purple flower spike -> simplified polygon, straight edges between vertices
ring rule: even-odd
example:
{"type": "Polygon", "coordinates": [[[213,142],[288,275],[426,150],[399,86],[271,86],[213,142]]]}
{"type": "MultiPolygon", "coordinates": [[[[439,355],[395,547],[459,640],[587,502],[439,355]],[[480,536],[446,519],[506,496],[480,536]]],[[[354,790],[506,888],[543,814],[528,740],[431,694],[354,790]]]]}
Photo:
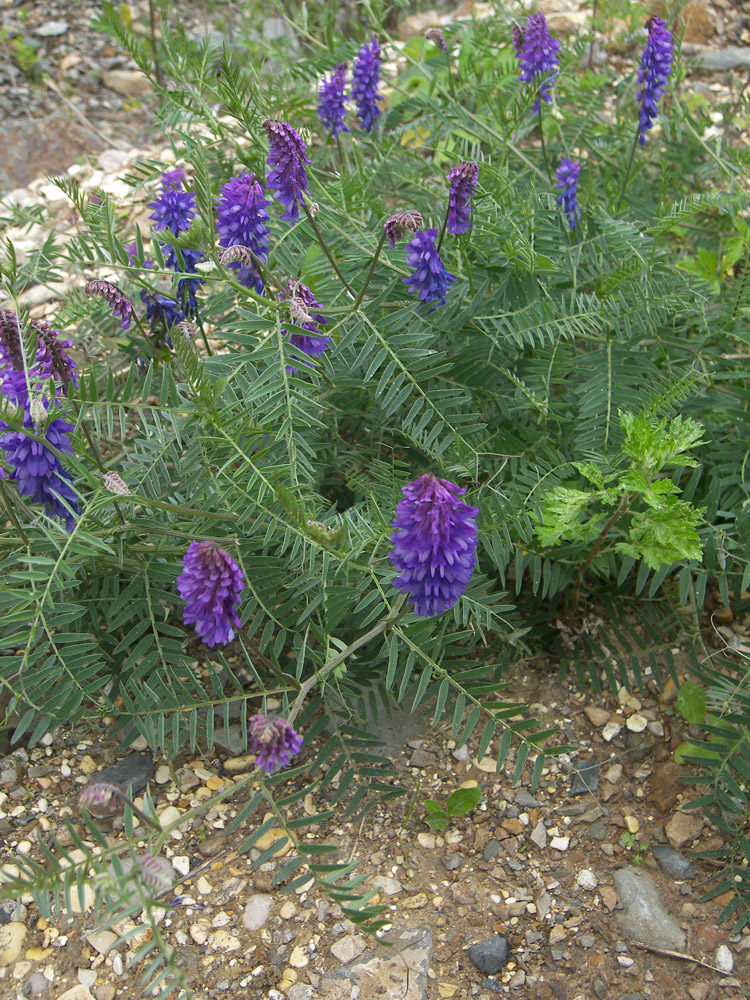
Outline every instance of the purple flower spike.
{"type": "MultiPolygon", "coordinates": [[[[221,189],[217,209],[217,231],[219,235],[219,245],[226,248],[237,246],[245,247],[252,251],[262,262],[266,262],[269,243],[268,210],[269,201],[265,198],[262,186],[253,173],[247,173],[230,179],[221,189]]],[[[263,291],[263,281],[249,254],[247,261],[237,258],[232,269],[238,271],[238,281],[247,287],[253,287],[260,295],[263,291]]]]}
{"type": "Polygon", "coordinates": [[[558,67],[557,54],[561,46],[560,41],[551,38],[544,13],[538,12],[528,16],[524,32],[514,30],[513,42],[521,68],[520,78],[521,82],[538,86],[539,94],[533,107],[534,112],[539,112],[540,100],[551,103],[550,87],[555,83],[558,67]]]}
{"type": "Polygon", "coordinates": [[[61,332],[45,321],[35,319],[32,324],[37,337],[37,353],[35,361],[41,378],[48,378],[52,376],[61,381],[65,394],[70,383],[77,385],[78,377],[76,364],[68,354],[66,348],[73,346],[73,341],[69,339],[62,339],[61,332]]]}
{"type": "MultiPolygon", "coordinates": [[[[74,451],[68,437],[74,426],[59,418],[55,418],[46,427],[43,441],[38,441],[22,431],[14,431],[5,423],[0,420],[0,431],[6,431],[0,438],[0,447],[5,453],[5,460],[11,467],[9,478],[18,484],[18,492],[33,502],[43,504],[50,515],[60,517],[65,523],[67,531],[72,533],[75,523],[74,513],[80,514],[76,495],[67,472],[48,444],[64,454],[73,455],[74,451]]],[[[23,425],[31,433],[37,433],[31,410],[31,403],[26,404],[23,425]]],[[[18,396],[13,402],[22,402],[18,396]]]]}
{"type": "Polygon", "coordinates": [[[657,114],[657,106],[666,89],[668,78],[671,73],[673,54],[673,44],[672,35],[665,22],[657,16],[652,16],[646,23],[649,36],[643,52],[637,81],[643,85],[636,98],[641,102],[639,110],[639,145],[646,146],[646,132],[652,128],[657,114]]]}
{"type": "Polygon", "coordinates": [[[564,209],[571,230],[575,230],[576,218],[580,219],[581,214],[577,199],[577,192],[578,178],[581,167],[581,161],[572,161],[564,156],[556,173],[558,182],[556,186],[562,192],[557,198],[557,205],[564,205],[564,209]]]}
{"type": "Polygon", "coordinates": [[[123,797],[126,793],[124,786],[118,784],[105,782],[93,782],[86,785],[80,792],[78,800],[79,806],[97,818],[104,818],[116,815],[123,810],[123,797]]]}
{"type": "Polygon", "coordinates": [[[415,233],[421,228],[423,221],[422,214],[412,208],[403,212],[393,215],[385,222],[384,226],[386,238],[391,249],[395,249],[397,242],[408,232],[415,233]]]}
{"type": "Polygon", "coordinates": [[[446,480],[427,474],[403,487],[404,497],[397,506],[392,537],[393,549],[389,559],[399,575],[393,579],[393,585],[406,594],[414,606],[415,614],[425,617],[440,614],[454,606],[469,584],[476,561],[477,534],[476,523],[478,508],[467,505],[457,498],[467,491],[446,480]]]}
{"type": "Polygon", "coordinates": [[[450,170],[447,176],[450,186],[447,231],[453,235],[463,234],[471,229],[471,199],[477,186],[479,169],[478,164],[473,161],[458,164],[450,170]]]}
{"type": "MultiPolygon", "coordinates": [[[[183,190],[180,181],[180,187],[175,186],[173,180],[168,183],[165,179],[160,193],[153,202],[149,203],[148,207],[154,210],[150,217],[154,224],[154,229],[158,231],[169,228],[176,236],[189,229],[196,214],[196,197],[194,193],[183,190]]],[[[174,170],[164,177],[172,177],[174,170]]]]}
{"type": "Polygon", "coordinates": [[[165,188],[173,188],[179,190],[185,188],[187,180],[187,176],[183,167],[179,166],[169,171],[165,171],[162,176],[162,183],[165,188]]]}
{"type": "Polygon", "coordinates": [[[113,316],[121,318],[121,329],[127,329],[131,326],[133,310],[131,303],[122,291],[109,281],[99,279],[95,279],[88,282],[84,290],[87,296],[99,295],[111,305],[113,316]]]}
{"type": "Polygon", "coordinates": [[[230,642],[234,638],[235,629],[240,627],[240,621],[235,608],[240,602],[240,593],[244,588],[244,574],[234,559],[213,541],[191,542],[183,559],[184,570],[177,580],[177,587],[180,595],[186,603],[183,612],[183,621],[187,624],[195,624],[198,636],[210,647],[230,642]]]}
{"type": "Polygon", "coordinates": [[[275,197],[285,207],[282,220],[296,223],[299,217],[299,205],[303,200],[303,194],[309,189],[305,167],[310,161],[306,154],[306,145],[294,128],[285,122],[269,119],[263,123],[269,139],[269,153],[267,159],[267,183],[275,193],[275,197]]]}
{"type": "Polygon", "coordinates": [[[351,95],[357,104],[357,114],[364,132],[378,131],[377,120],[382,113],[376,102],[384,100],[377,92],[380,72],[380,57],[381,51],[377,38],[373,38],[370,43],[365,43],[358,52],[353,70],[351,95]]]}
{"type": "Polygon", "coordinates": [[[174,879],[174,870],[168,859],[158,856],[147,855],[138,857],[136,868],[145,884],[154,892],[159,895],[169,890],[172,886],[174,879]]]}
{"type": "Polygon", "coordinates": [[[323,80],[319,86],[318,117],[322,127],[330,132],[333,139],[340,133],[351,131],[344,125],[344,118],[346,114],[345,101],[345,90],[347,63],[343,62],[334,68],[330,80],[323,80]]]}
{"type": "Polygon", "coordinates": [[[268,772],[272,772],[289,764],[290,759],[300,751],[303,743],[303,737],[297,734],[290,724],[282,718],[262,715],[254,715],[248,721],[248,750],[256,756],[256,764],[268,772]]]}
{"type": "Polygon", "coordinates": [[[438,302],[444,306],[448,288],[457,277],[446,270],[436,246],[438,230],[437,227],[418,232],[407,246],[407,264],[415,270],[410,277],[403,279],[424,303],[438,302]]]}
{"type": "MultiPolygon", "coordinates": [[[[291,333],[290,344],[297,349],[292,355],[292,359],[309,367],[314,367],[309,361],[305,361],[303,355],[310,357],[320,357],[326,350],[332,338],[323,334],[318,325],[326,325],[328,321],[324,315],[312,311],[321,307],[309,288],[301,282],[289,281],[285,292],[280,298],[289,300],[291,318],[296,326],[309,331],[313,336],[291,333]]],[[[297,371],[293,365],[287,365],[287,371],[297,371]]],[[[282,334],[286,334],[286,330],[282,329],[282,334]]]]}

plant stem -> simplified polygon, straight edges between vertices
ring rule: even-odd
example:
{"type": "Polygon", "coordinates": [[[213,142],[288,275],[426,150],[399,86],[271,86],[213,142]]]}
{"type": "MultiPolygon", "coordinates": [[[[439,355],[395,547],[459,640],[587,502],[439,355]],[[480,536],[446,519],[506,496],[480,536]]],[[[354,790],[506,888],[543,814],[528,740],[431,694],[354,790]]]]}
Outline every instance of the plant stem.
{"type": "MultiPolygon", "coordinates": [[[[82,416],[80,408],[75,400],[73,402],[74,407],[80,420],[80,424],[93,455],[95,462],[103,476],[106,471],[97,446],[89,430],[85,417],[82,416]]],[[[114,500],[113,504],[122,525],[126,524],[124,516],[116,500],[114,500]]]]}
{"type": "Polygon", "coordinates": [[[448,205],[441,229],[439,239],[437,245],[437,252],[440,253],[447,226],[449,212],[450,210],[450,205],[448,205]]]}
{"type": "Polygon", "coordinates": [[[313,229],[319,243],[337,275],[351,296],[355,299],[355,294],[352,287],[343,275],[324,240],[313,215],[306,203],[303,200],[302,205],[313,229]]]}
{"type": "Polygon", "coordinates": [[[150,35],[154,65],[154,71],[157,85],[162,86],[160,66],[158,61],[156,39],[155,14],[153,0],[149,0],[149,11],[150,35]]]}
{"type": "Polygon", "coordinates": [[[385,227],[374,255],[368,272],[363,285],[353,305],[353,311],[356,311],[361,303],[372,277],[386,238],[385,227]]]}
{"type": "Polygon", "coordinates": [[[542,149],[545,168],[550,184],[552,184],[552,175],[550,169],[547,153],[543,129],[542,104],[541,95],[538,100],[538,106],[539,128],[542,149]]]}
{"type": "Polygon", "coordinates": [[[626,493],[621,499],[619,506],[601,531],[594,544],[585,562],[579,571],[575,588],[572,599],[572,612],[577,611],[581,585],[586,573],[590,567],[600,550],[605,538],[619,518],[628,510],[630,503],[630,498],[626,493]]]}
{"type": "Polygon", "coordinates": [[[623,202],[632,167],[634,157],[638,142],[640,132],[638,130],[635,135],[622,188],[616,211],[619,212],[623,202]]]}

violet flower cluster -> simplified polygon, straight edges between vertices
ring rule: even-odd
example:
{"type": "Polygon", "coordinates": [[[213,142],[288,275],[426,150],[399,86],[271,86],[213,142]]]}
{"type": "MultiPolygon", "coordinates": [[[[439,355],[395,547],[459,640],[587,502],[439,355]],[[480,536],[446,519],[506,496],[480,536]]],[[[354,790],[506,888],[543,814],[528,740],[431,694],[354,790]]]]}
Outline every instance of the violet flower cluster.
{"type": "Polygon", "coordinates": [[[303,737],[298,735],[289,723],[282,718],[257,714],[248,719],[248,750],[256,757],[256,764],[268,772],[287,766],[291,758],[299,752],[303,743],[303,737]]]}
{"type": "Polygon", "coordinates": [[[382,114],[377,102],[382,102],[383,98],[377,91],[379,83],[381,50],[377,38],[373,38],[370,43],[365,43],[358,52],[353,69],[351,95],[357,105],[357,114],[363,130],[369,132],[378,130],[377,119],[382,114]]]}
{"type": "Polygon", "coordinates": [[[436,247],[438,228],[434,227],[423,231],[418,231],[407,246],[407,264],[413,269],[413,273],[403,280],[418,297],[421,302],[427,304],[435,302],[445,305],[448,287],[456,280],[456,276],[448,272],[436,247]]]}
{"type": "Polygon", "coordinates": [[[471,199],[477,186],[479,170],[478,164],[473,161],[459,163],[453,167],[446,176],[450,185],[449,196],[449,206],[447,220],[447,231],[453,235],[463,234],[471,229],[471,199]]]}
{"type": "Polygon", "coordinates": [[[646,23],[649,36],[642,55],[640,69],[638,75],[638,82],[643,85],[637,96],[640,102],[639,113],[639,145],[646,146],[646,132],[652,128],[658,112],[657,106],[665,91],[672,68],[673,50],[672,34],[662,19],[654,15],[646,23]]]}
{"type": "Polygon", "coordinates": [[[392,536],[393,549],[389,558],[398,575],[393,580],[393,585],[406,594],[413,605],[415,614],[424,617],[440,614],[454,606],[467,588],[475,566],[477,542],[476,517],[479,509],[466,504],[458,498],[467,491],[446,480],[427,473],[403,487],[404,498],[397,505],[392,536]]]}
{"type": "MultiPolygon", "coordinates": [[[[265,198],[262,185],[253,173],[244,173],[229,180],[221,189],[217,209],[217,231],[219,235],[219,245],[226,248],[237,246],[247,247],[262,262],[266,261],[269,244],[268,209],[269,201],[265,198]]],[[[227,265],[238,272],[239,283],[253,288],[261,295],[264,287],[260,273],[250,257],[249,261],[235,261],[227,265]]]]}
{"type": "Polygon", "coordinates": [[[520,66],[520,81],[538,87],[538,95],[533,107],[534,113],[540,110],[540,99],[548,103],[552,100],[550,90],[556,79],[559,64],[557,54],[561,46],[560,41],[550,36],[545,16],[541,11],[528,16],[524,30],[513,27],[513,43],[520,66]]]}
{"type": "Polygon", "coordinates": [[[577,191],[578,179],[581,167],[581,161],[572,161],[566,157],[562,157],[560,165],[556,171],[557,183],[556,187],[562,192],[557,198],[557,204],[563,206],[571,230],[575,230],[576,220],[581,218],[581,213],[577,198],[577,191]]]}
{"type": "Polygon", "coordinates": [[[331,137],[335,138],[339,133],[350,131],[344,123],[346,112],[345,103],[346,97],[345,92],[347,63],[343,62],[333,69],[330,79],[321,81],[318,94],[318,118],[323,128],[330,132],[331,137]]]}
{"type": "MultiPolygon", "coordinates": [[[[291,353],[292,360],[313,368],[312,362],[304,360],[304,356],[312,358],[321,356],[329,345],[331,337],[322,333],[319,326],[327,324],[328,320],[323,314],[312,311],[322,307],[310,289],[300,281],[289,281],[285,293],[280,293],[279,297],[289,301],[291,317],[296,326],[308,331],[312,336],[292,333],[289,338],[291,346],[297,350],[291,353]]],[[[287,371],[297,371],[295,366],[287,364],[287,371]]],[[[282,328],[282,334],[286,335],[287,331],[282,328]]]]}
{"type": "Polygon", "coordinates": [[[282,220],[296,223],[299,217],[299,206],[303,201],[303,195],[309,189],[305,167],[310,161],[306,153],[307,147],[295,129],[285,122],[270,119],[263,122],[269,141],[269,151],[266,163],[268,168],[267,179],[268,186],[274,191],[276,198],[284,208],[282,220]]]}
{"type": "Polygon", "coordinates": [[[69,532],[74,529],[76,515],[80,513],[76,494],[69,475],[58,455],[74,455],[69,438],[73,425],[54,413],[61,410],[59,399],[77,379],[76,367],[66,350],[73,342],[61,339],[60,332],[43,321],[31,321],[36,337],[36,353],[32,363],[24,365],[24,350],[17,317],[12,311],[3,311],[0,315],[0,390],[9,402],[21,409],[23,430],[18,430],[0,419],[0,451],[10,470],[9,474],[0,466],[0,478],[8,478],[17,484],[18,492],[32,502],[42,504],[50,515],[60,517],[69,532]],[[54,387],[54,397],[50,399],[40,395],[52,383],[54,387]]]}
{"type": "Polygon", "coordinates": [[[244,574],[234,559],[219,545],[211,541],[191,542],[183,559],[183,571],[177,579],[178,592],[184,601],[183,620],[186,624],[195,624],[196,633],[210,647],[230,642],[240,624],[236,609],[240,602],[240,594],[244,587],[244,574]]]}

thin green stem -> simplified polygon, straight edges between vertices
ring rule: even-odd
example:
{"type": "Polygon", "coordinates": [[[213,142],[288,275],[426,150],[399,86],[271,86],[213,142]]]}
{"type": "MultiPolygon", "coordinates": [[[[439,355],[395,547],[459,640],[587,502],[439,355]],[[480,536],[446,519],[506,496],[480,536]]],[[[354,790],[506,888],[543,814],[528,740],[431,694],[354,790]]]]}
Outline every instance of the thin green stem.
{"type": "Polygon", "coordinates": [[[539,130],[542,150],[545,168],[550,184],[552,184],[553,180],[548,159],[543,127],[542,106],[543,102],[540,95],[538,99],[538,110],[539,130]]]}
{"type": "Polygon", "coordinates": [[[623,202],[630,176],[636,150],[639,138],[640,130],[638,130],[635,135],[622,188],[616,211],[619,212],[623,202]]]}
{"type": "Polygon", "coordinates": [[[351,296],[355,299],[355,294],[354,290],[342,273],[338,265],[328,247],[318,227],[313,214],[307,205],[303,200],[302,204],[308,219],[319,243],[337,275],[351,296]]]}
{"type": "Polygon", "coordinates": [[[573,614],[577,609],[581,586],[586,573],[598,554],[607,535],[616,523],[629,509],[631,498],[626,494],[622,497],[618,507],[598,536],[586,560],[579,571],[571,602],[571,607],[573,614]]]}
{"type": "Polygon", "coordinates": [[[446,211],[437,245],[437,252],[440,253],[443,241],[447,227],[448,218],[450,210],[450,205],[447,205],[446,211]]]}
{"type": "Polygon", "coordinates": [[[362,287],[353,305],[353,311],[356,311],[361,303],[374,273],[375,268],[386,239],[386,232],[384,228],[379,242],[374,255],[368,272],[362,287]]]}

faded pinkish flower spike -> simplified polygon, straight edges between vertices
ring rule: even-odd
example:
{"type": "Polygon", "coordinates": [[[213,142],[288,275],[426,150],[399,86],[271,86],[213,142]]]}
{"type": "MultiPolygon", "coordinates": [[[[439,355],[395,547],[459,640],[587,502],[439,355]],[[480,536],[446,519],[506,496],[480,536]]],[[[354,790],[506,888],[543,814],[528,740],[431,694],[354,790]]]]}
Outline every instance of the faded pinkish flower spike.
{"type": "Polygon", "coordinates": [[[423,222],[422,216],[418,211],[410,209],[392,216],[384,223],[385,234],[388,242],[391,249],[395,249],[396,242],[402,238],[408,231],[413,233],[418,231],[421,227],[423,222]]]}
{"type": "Polygon", "coordinates": [[[309,313],[306,302],[301,296],[292,295],[289,301],[289,308],[291,318],[295,324],[300,325],[307,323],[314,323],[313,317],[309,313]]]}
{"type": "Polygon", "coordinates": [[[198,331],[195,325],[188,320],[184,320],[177,325],[177,329],[183,336],[193,340],[197,335],[198,331]]]}
{"type": "Polygon", "coordinates": [[[241,245],[235,245],[223,249],[219,254],[219,262],[223,265],[238,261],[249,266],[253,266],[253,256],[249,248],[241,245]]]}
{"type": "Polygon", "coordinates": [[[123,805],[124,787],[115,783],[99,782],[93,782],[84,786],[79,795],[79,806],[97,818],[104,818],[113,816],[122,811],[123,805]]]}
{"type": "Polygon", "coordinates": [[[144,883],[157,894],[165,892],[172,887],[174,876],[172,865],[167,859],[157,856],[142,856],[137,859],[137,868],[144,883]]]}
{"type": "Polygon", "coordinates": [[[446,39],[444,34],[440,29],[432,27],[432,28],[427,29],[424,36],[426,40],[433,42],[440,50],[443,54],[447,54],[448,50],[446,39]]]}
{"type": "Polygon", "coordinates": [[[96,295],[105,299],[111,307],[113,316],[121,319],[120,325],[122,329],[127,329],[131,326],[133,309],[131,304],[125,294],[111,282],[101,279],[95,279],[88,282],[84,289],[86,295],[90,297],[96,295]]]}
{"type": "Polygon", "coordinates": [[[105,488],[112,493],[120,495],[127,495],[131,492],[128,486],[116,471],[110,470],[104,473],[103,480],[105,488]]]}

